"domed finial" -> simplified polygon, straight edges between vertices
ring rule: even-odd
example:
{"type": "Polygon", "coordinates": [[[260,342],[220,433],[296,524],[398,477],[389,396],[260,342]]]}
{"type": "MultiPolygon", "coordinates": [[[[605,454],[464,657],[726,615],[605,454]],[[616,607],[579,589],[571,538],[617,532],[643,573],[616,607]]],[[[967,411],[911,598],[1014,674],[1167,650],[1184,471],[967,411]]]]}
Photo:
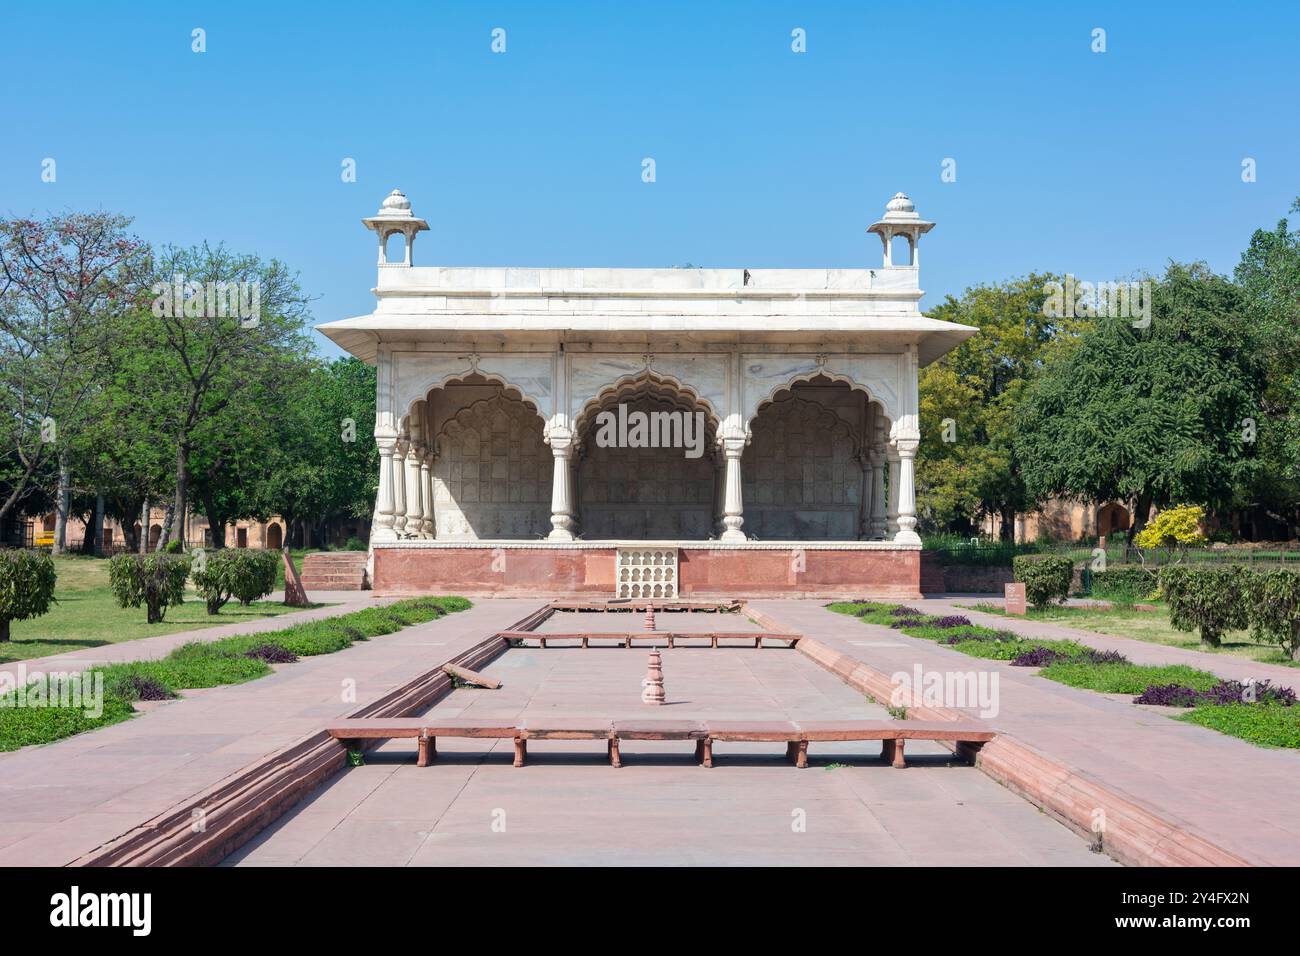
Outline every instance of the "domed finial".
{"type": "Polygon", "coordinates": [[[411,210],[411,203],[400,189],[394,189],[384,200],[377,215],[381,217],[411,217],[413,214],[411,210]]]}
{"type": "Polygon", "coordinates": [[[915,205],[906,194],[902,192],[897,192],[887,205],[886,212],[892,212],[915,213],[915,205]]]}

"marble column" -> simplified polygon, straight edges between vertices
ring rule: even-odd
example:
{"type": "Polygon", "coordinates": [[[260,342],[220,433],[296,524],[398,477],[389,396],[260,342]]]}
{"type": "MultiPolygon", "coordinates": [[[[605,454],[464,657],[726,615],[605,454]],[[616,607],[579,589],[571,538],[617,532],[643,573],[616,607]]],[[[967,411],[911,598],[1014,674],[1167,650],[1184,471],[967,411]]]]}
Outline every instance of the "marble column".
{"type": "Polygon", "coordinates": [[[871,499],[870,540],[885,540],[887,524],[885,472],[885,455],[881,448],[873,448],[870,453],[872,468],[873,485],[871,499]]]}
{"type": "Polygon", "coordinates": [[[900,468],[899,457],[895,448],[891,444],[886,453],[886,459],[888,463],[888,478],[886,524],[886,539],[891,539],[895,537],[899,529],[898,523],[899,479],[900,468]]]}
{"type": "Polygon", "coordinates": [[[435,534],[432,475],[433,465],[436,455],[430,452],[421,459],[422,536],[426,539],[433,539],[435,534]]]}
{"type": "Polygon", "coordinates": [[[861,469],[860,495],[858,525],[858,540],[868,540],[871,536],[871,520],[872,496],[874,488],[873,479],[873,469],[869,453],[864,451],[860,454],[858,459],[861,469]]]}
{"type": "Polygon", "coordinates": [[[424,449],[422,445],[412,441],[408,449],[406,460],[406,514],[405,535],[410,538],[422,538],[423,510],[421,487],[421,461],[424,449]]]}
{"type": "Polygon", "coordinates": [[[397,538],[401,538],[405,536],[407,506],[406,499],[405,461],[410,444],[409,440],[399,437],[394,448],[391,486],[392,488],[394,515],[393,529],[397,538]]]}
{"type": "Polygon", "coordinates": [[[914,461],[916,452],[919,446],[919,439],[898,439],[899,469],[897,507],[897,524],[898,530],[894,538],[895,542],[901,544],[921,544],[921,539],[915,529],[917,525],[914,480],[915,474],[914,461]]]}
{"type": "Polygon", "coordinates": [[[553,469],[551,519],[552,529],[548,537],[552,541],[574,541],[573,497],[572,492],[572,461],[575,449],[572,435],[554,430],[549,437],[553,456],[553,469]]]}
{"type": "Polygon", "coordinates": [[[727,542],[743,542],[747,539],[742,529],[744,520],[743,512],[741,460],[745,442],[743,437],[728,437],[723,440],[723,448],[725,459],[724,488],[723,529],[720,540],[727,542]]]}
{"type": "MultiPolygon", "coordinates": [[[[393,541],[396,537],[394,528],[395,514],[395,506],[393,490],[394,457],[396,441],[393,437],[376,437],[380,459],[379,481],[372,534],[372,539],[376,541],[393,541]]],[[[146,524],[144,534],[148,530],[146,524]]]]}

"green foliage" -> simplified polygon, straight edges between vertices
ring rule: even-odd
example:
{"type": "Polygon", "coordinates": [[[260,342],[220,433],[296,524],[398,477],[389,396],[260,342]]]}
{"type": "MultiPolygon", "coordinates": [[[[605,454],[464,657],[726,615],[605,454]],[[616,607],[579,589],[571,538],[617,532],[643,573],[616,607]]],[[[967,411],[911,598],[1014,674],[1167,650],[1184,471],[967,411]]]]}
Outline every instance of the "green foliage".
{"type": "Polygon", "coordinates": [[[354,552],[367,551],[368,547],[367,543],[356,537],[349,537],[343,548],[344,551],[354,552]]]}
{"type": "Polygon", "coordinates": [[[1300,706],[1285,706],[1278,704],[1236,704],[1202,706],[1182,715],[1178,719],[1237,737],[1258,745],[1291,748],[1300,748],[1300,706]]]}
{"type": "Polygon", "coordinates": [[[52,557],[49,553],[33,550],[0,550],[0,642],[9,641],[11,621],[38,617],[48,612],[51,603],[55,601],[54,592],[57,578],[52,557]]]}
{"type": "Polygon", "coordinates": [[[191,578],[201,597],[206,601],[208,614],[215,614],[233,597],[246,606],[270,593],[276,586],[281,557],[279,552],[247,549],[224,549],[212,552],[205,552],[202,561],[196,560],[191,578]]]}
{"type": "MultiPolygon", "coordinates": [[[[130,717],[140,681],[152,682],[168,697],[182,690],[220,686],[253,680],[272,672],[269,663],[245,656],[254,646],[269,644],[282,647],[301,657],[342,651],[354,641],[392,632],[403,626],[397,622],[422,623],[471,606],[465,598],[450,596],[411,599],[334,617],[292,625],[281,630],[182,645],[160,660],[128,662],[95,668],[104,678],[104,715],[88,719],[80,708],[6,707],[0,698],[0,751],[56,740],[130,717]]],[[[154,559],[173,563],[183,559],[154,555],[154,559]]]]}
{"type": "Polygon", "coordinates": [[[244,607],[269,594],[275,589],[278,568],[282,560],[281,555],[278,551],[238,549],[231,552],[230,592],[244,607]]]}
{"type": "MultiPolygon", "coordinates": [[[[1267,377],[1256,418],[1256,446],[1261,463],[1249,486],[1242,491],[1240,503],[1257,505],[1277,515],[1286,517],[1294,538],[1300,530],[1300,434],[1300,230],[1290,230],[1287,219],[1280,220],[1274,229],[1256,230],[1234,273],[1237,284],[1242,291],[1247,314],[1265,348],[1260,352],[1267,365],[1267,377]]],[[[1300,212],[1300,199],[1292,205],[1291,212],[1300,212]]]]}
{"type": "Polygon", "coordinates": [[[1073,577],[1073,563],[1069,558],[1046,555],[1023,555],[1013,558],[1013,569],[1014,581],[1025,583],[1027,600],[1036,608],[1042,608],[1057,601],[1064,601],[1069,595],[1073,577]]]}
{"type": "Polygon", "coordinates": [[[1208,690],[1221,680],[1216,675],[1183,665],[1149,666],[1126,663],[1094,663],[1086,661],[1057,661],[1040,670],[1040,676],[1074,687],[1087,689],[1102,693],[1129,694],[1139,695],[1152,685],[1177,684],[1199,690],[1208,690]]]}
{"type": "Polygon", "coordinates": [[[85,707],[26,707],[6,706],[0,701],[0,752],[14,750],[26,746],[46,744],[66,737],[121,721],[131,716],[133,711],[130,702],[105,690],[102,712],[97,716],[87,716],[85,707]]]}
{"type": "Polygon", "coordinates": [[[1183,631],[1199,630],[1202,643],[1207,646],[1218,647],[1223,634],[1228,631],[1243,628],[1247,625],[1246,597],[1250,572],[1240,565],[1206,566],[1174,566],[1164,567],[1159,574],[1160,588],[1169,606],[1171,626],[1183,631]]]}
{"type": "Polygon", "coordinates": [[[1300,660],[1300,571],[1279,568],[1255,572],[1250,578],[1247,614],[1253,639],[1262,643],[1276,644],[1294,660],[1300,660]]]}
{"type": "Polygon", "coordinates": [[[1205,508],[1193,505],[1180,505],[1160,511],[1155,519],[1134,537],[1134,544],[1141,548],[1165,548],[1202,546],[1208,541],[1201,530],[1201,524],[1205,517],[1205,508]]]}
{"type": "Polygon", "coordinates": [[[1138,531],[1151,504],[1162,508],[1176,501],[1201,501],[1217,508],[1231,503],[1236,488],[1253,475],[1255,450],[1243,432],[1242,421],[1258,415],[1258,398],[1264,383],[1263,349],[1256,347],[1256,333],[1245,315],[1242,291],[1204,266],[1172,264],[1155,286],[1150,327],[1136,329],[1129,318],[1100,318],[1029,386],[1017,411],[1015,444],[1029,492],[1033,497],[1072,496],[1095,501],[1132,501],[1138,531]]]}
{"type": "Polygon", "coordinates": [[[146,606],[148,623],[159,623],[164,619],[166,608],[183,602],[185,585],[190,569],[189,556],[152,553],[143,556],[128,554],[117,555],[109,561],[109,585],[121,608],[146,606]]]}
{"type": "Polygon", "coordinates": [[[1157,578],[1154,572],[1140,566],[1118,565],[1097,572],[1086,568],[1083,574],[1083,584],[1093,598],[1107,600],[1120,607],[1130,607],[1139,600],[1149,595],[1157,586],[1157,578]]]}
{"type": "Polygon", "coordinates": [[[1047,284],[1058,277],[1035,274],[1000,283],[968,288],[959,299],[950,296],[928,314],[934,318],[976,327],[981,331],[920,372],[919,383],[922,444],[917,460],[917,487],[923,528],[951,527],[969,535],[982,517],[993,514],[1003,515],[1003,538],[1009,540],[1015,523],[1008,518],[1032,507],[1014,449],[1014,412],[1025,387],[1060,343],[1073,337],[1084,323],[1073,318],[1053,319],[1043,309],[1047,284]],[[952,421],[945,436],[945,420],[952,421]]]}

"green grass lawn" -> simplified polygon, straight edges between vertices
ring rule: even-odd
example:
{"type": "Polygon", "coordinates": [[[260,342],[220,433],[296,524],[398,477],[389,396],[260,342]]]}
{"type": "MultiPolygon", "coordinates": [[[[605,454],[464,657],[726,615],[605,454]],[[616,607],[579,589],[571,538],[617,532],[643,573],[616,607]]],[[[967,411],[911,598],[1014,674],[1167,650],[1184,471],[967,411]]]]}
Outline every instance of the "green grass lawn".
{"type": "Polygon", "coordinates": [[[335,653],[359,641],[394,633],[404,628],[469,608],[471,602],[457,596],[415,598],[328,618],[298,623],[260,634],[235,636],[213,641],[186,643],[159,660],[125,662],[92,668],[79,681],[61,680],[56,688],[47,688],[45,701],[60,701],[56,706],[31,704],[42,683],[34,680],[23,688],[21,698],[17,691],[0,696],[0,752],[46,743],[131,718],[137,700],[162,700],[179,696],[183,690],[243,683],[272,673],[271,661],[289,664],[301,657],[335,653]],[[103,703],[97,714],[86,693],[103,703]],[[70,696],[73,686],[82,686],[82,697],[70,696]],[[98,678],[100,694],[92,690],[98,678]],[[60,696],[58,686],[70,691],[60,696]]]}
{"type": "Polygon", "coordinates": [[[183,605],[168,608],[163,623],[147,625],[145,608],[119,608],[108,587],[108,561],[103,559],[67,556],[55,559],[57,579],[55,594],[58,602],[42,617],[11,623],[11,642],[0,644],[0,664],[148,637],[194,630],[275,616],[296,610],[277,602],[262,601],[243,607],[233,601],[227,604],[217,616],[207,615],[204,603],[196,597],[188,598],[183,605]]]}
{"type": "MultiPolygon", "coordinates": [[[[1163,607],[1155,611],[1146,611],[1133,608],[1114,608],[1110,609],[1059,606],[1043,609],[1028,608],[1026,617],[1031,620],[1070,626],[1103,634],[1184,649],[1224,654],[1263,663],[1291,666],[1300,666],[1275,647],[1252,642],[1245,631],[1234,631],[1225,635],[1219,649],[1202,647],[1197,633],[1178,631],[1170,625],[1167,610],[1163,607]]],[[[992,603],[961,605],[968,609],[1007,616],[1000,605],[992,603]]]]}
{"type": "MultiPolygon", "coordinates": [[[[827,605],[830,610],[855,617],[866,623],[887,627],[908,622],[897,630],[906,635],[935,642],[969,656],[1010,662],[1036,648],[1050,650],[1056,657],[1039,665],[1038,676],[1073,687],[1109,694],[1141,695],[1150,688],[1172,685],[1208,692],[1222,682],[1215,674],[1183,665],[1137,665],[1112,652],[1098,652],[1077,642],[1035,638],[950,619],[941,627],[942,618],[917,611],[900,615],[894,614],[899,605],[856,602],[838,602],[827,605]]],[[[1231,704],[1209,703],[1176,717],[1260,745],[1300,749],[1300,707],[1262,700],[1253,703],[1231,704]]],[[[1056,612],[1076,610],[1069,607],[1030,612],[1031,619],[1057,621],[1056,612]]],[[[1167,621],[1166,613],[1129,611],[1089,612],[1106,615],[1147,614],[1167,621]]],[[[1073,616],[1063,618],[1073,624],[1073,616]]]]}

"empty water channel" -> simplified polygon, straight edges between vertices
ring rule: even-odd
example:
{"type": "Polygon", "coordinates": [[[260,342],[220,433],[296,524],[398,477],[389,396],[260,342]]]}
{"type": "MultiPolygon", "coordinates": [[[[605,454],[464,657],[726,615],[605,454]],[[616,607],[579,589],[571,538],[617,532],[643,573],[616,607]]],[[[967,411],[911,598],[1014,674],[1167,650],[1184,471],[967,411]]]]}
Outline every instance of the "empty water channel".
{"type": "MultiPolygon", "coordinates": [[[[339,772],[225,861],[225,865],[700,865],[715,864],[858,865],[974,864],[1114,865],[1073,833],[936,744],[909,741],[907,771],[897,771],[881,761],[879,742],[820,743],[811,751],[807,770],[795,770],[778,743],[717,743],[712,770],[700,766],[688,741],[624,741],[622,769],[611,768],[605,741],[530,740],[526,766],[515,767],[513,740],[444,737],[430,766],[416,767],[414,740],[390,740],[366,752],[363,764],[339,772]]],[[[424,711],[425,718],[537,723],[586,718],[757,721],[889,720],[886,710],[789,645],[774,621],[761,623],[740,609],[658,611],[653,632],[645,628],[645,612],[614,605],[609,610],[578,606],[550,611],[479,671],[502,684],[497,690],[460,686],[424,711]],[[650,646],[661,654],[666,701],[660,707],[641,703],[650,646]],[[630,648],[615,638],[580,640],[599,635],[633,635],[630,648]],[[754,632],[769,634],[755,648],[754,632]]]]}

